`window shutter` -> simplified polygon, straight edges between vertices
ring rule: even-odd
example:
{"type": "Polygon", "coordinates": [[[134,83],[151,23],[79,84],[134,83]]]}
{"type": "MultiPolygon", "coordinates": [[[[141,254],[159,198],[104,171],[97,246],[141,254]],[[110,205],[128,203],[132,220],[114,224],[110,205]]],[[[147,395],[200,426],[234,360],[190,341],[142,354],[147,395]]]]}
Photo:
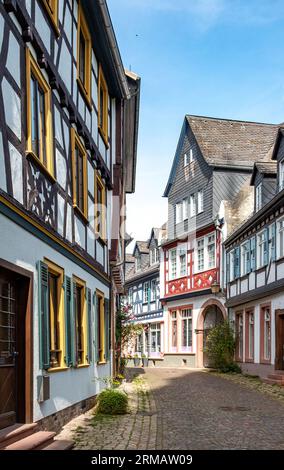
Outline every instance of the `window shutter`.
{"type": "Polygon", "coordinates": [[[40,260],[38,266],[38,273],[39,277],[38,282],[39,314],[40,352],[40,368],[46,370],[50,368],[50,337],[49,314],[49,299],[48,276],[48,266],[40,260]]]}
{"type": "Polygon", "coordinates": [[[74,314],[73,291],[73,284],[71,278],[66,275],[64,279],[65,303],[65,328],[66,334],[66,352],[65,361],[67,366],[69,367],[74,365],[75,339],[75,329],[74,314]]]}
{"type": "Polygon", "coordinates": [[[98,324],[99,320],[98,315],[98,299],[96,293],[95,291],[93,295],[94,315],[94,358],[97,363],[99,360],[99,353],[98,334],[98,324]]]}
{"type": "Polygon", "coordinates": [[[256,267],[256,240],[255,236],[253,237],[252,237],[250,241],[251,257],[251,271],[255,271],[256,267]]]}
{"type": "Polygon", "coordinates": [[[110,316],[109,307],[110,303],[108,299],[105,299],[104,302],[105,323],[105,358],[107,362],[110,358],[110,326],[111,328],[110,321],[110,316]]]}
{"type": "Polygon", "coordinates": [[[234,258],[234,275],[235,279],[240,277],[240,247],[236,247],[235,249],[234,258]]]}
{"type": "Polygon", "coordinates": [[[73,362],[73,366],[76,367],[77,367],[78,363],[78,350],[77,331],[76,324],[77,318],[77,314],[76,312],[77,308],[76,287],[76,283],[74,282],[72,282],[73,288],[73,316],[74,340],[74,347],[73,362]]]}
{"type": "Polygon", "coordinates": [[[92,340],[93,336],[93,332],[92,325],[93,327],[92,316],[92,304],[91,289],[87,288],[87,303],[88,323],[88,340],[87,359],[90,364],[93,360],[93,344],[92,340]]]}
{"type": "Polygon", "coordinates": [[[268,246],[269,234],[269,230],[267,227],[264,232],[264,265],[266,265],[268,264],[269,254],[268,246]]]}
{"type": "Polygon", "coordinates": [[[271,261],[275,261],[276,257],[276,223],[273,223],[271,227],[271,261]]]}

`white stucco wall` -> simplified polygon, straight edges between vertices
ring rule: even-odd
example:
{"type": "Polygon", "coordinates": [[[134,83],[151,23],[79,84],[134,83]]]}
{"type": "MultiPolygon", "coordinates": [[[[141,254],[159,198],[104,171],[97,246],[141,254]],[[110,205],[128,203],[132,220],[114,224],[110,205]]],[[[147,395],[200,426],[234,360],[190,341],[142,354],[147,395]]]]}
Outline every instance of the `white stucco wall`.
{"type": "Polygon", "coordinates": [[[110,364],[98,366],[92,363],[89,367],[80,369],[69,369],[65,371],[50,373],[50,392],[51,398],[40,405],[37,400],[37,376],[43,374],[39,367],[39,346],[38,313],[38,285],[36,263],[46,257],[55,263],[64,268],[66,275],[70,276],[75,275],[85,281],[88,287],[92,289],[92,293],[96,289],[102,290],[106,298],[109,298],[109,289],[105,285],[83,269],[31,234],[26,231],[4,216],[0,213],[0,258],[32,272],[34,276],[33,309],[33,313],[34,369],[33,375],[34,381],[33,387],[34,395],[34,422],[44,417],[96,394],[104,384],[94,378],[110,376],[110,364]]]}

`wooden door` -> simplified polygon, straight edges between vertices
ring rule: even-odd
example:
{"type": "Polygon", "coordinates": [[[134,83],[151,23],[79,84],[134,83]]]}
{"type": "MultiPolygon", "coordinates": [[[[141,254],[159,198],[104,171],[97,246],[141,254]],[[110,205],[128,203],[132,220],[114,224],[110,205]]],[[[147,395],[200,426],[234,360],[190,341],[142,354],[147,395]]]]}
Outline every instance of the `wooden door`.
{"type": "Polygon", "coordinates": [[[276,310],[275,326],[276,342],[276,349],[275,368],[279,370],[284,370],[284,310],[276,310]]]}
{"type": "Polygon", "coordinates": [[[0,273],[0,429],[16,422],[17,414],[16,392],[17,382],[17,319],[16,283],[11,274],[5,270],[1,270],[0,273]]]}

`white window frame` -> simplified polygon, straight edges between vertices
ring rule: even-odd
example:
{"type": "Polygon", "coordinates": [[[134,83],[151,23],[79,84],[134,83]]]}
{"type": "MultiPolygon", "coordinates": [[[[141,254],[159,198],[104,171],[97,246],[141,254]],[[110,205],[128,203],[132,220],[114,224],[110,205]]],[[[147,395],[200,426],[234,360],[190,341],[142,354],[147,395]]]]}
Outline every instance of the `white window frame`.
{"type": "Polygon", "coordinates": [[[192,329],[192,309],[183,309],[180,311],[181,329],[181,347],[183,351],[188,350],[186,351],[191,351],[192,349],[193,340],[192,329]],[[183,336],[183,332],[184,322],[186,326],[187,335],[186,333],[186,343],[184,346],[183,341],[184,337],[183,336]],[[191,331],[191,337],[189,337],[189,331],[191,331]],[[189,325],[191,325],[191,328],[189,328],[189,325]]]}
{"type": "Polygon", "coordinates": [[[183,216],[183,204],[184,203],[180,202],[176,204],[176,224],[178,224],[182,222],[183,216]]]}
{"type": "Polygon", "coordinates": [[[205,267],[205,242],[204,237],[202,238],[197,240],[196,245],[196,263],[197,271],[195,272],[203,272],[205,267]],[[201,266],[200,262],[202,258],[202,265],[201,266]],[[199,258],[199,254],[200,252],[200,256],[199,258]],[[201,256],[202,253],[202,257],[201,256]]]}
{"type": "Polygon", "coordinates": [[[182,202],[182,207],[183,207],[182,211],[183,221],[187,220],[188,218],[188,198],[184,198],[182,202]]]}
{"type": "Polygon", "coordinates": [[[281,191],[284,187],[284,159],[282,159],[279,163],[279,191],[281,191]]]}
{"type": "Polygon", "coordinates": [[[235,278],[235,272],[234,267],[235,257],[234,250],[231,250],[229,254],[230,273],[230,282],[232,282],[235,278]]]}
{"type": "Polygon", "coordinates": [[[176,248],[169,250],[169,279],[172,280],[177,278],[177,252],[176,248]],[[174,266],[174,270],[173,268],[174,266]]]}
{"type": "Polygon", "coordinates": [[[189,163],[188,154],[186,153],[184,153],[184,167],[186,167],[189,163]]]}
{"type": "Polygon", "coordinates": [[[197,194],[197,213],[199,214],[203,212],[204,210],[204,194],[203,190],[199,190],[197,194]]]}
{"type": "Polygon", "coordinates": [[[190,148],[189,155],[189,163],[193,163],[194,161],[193,150],[194,149],[190,148]]]}
{"type": "Polygon", "coordinates": [[[151,323],[150,326],[149,331],[150,329],[150,337],[149,339],[150,343],[149,347],[150,345],[149,351],[150,349],[150,356],[151,354],[152,353],[157,354],[161,352],[161,323],[151,323]],[[156,339],[156,347],[154,351],[152,348],[152,337],[155,337],[156,339]]]}
{"type": "Polygon", "coordinates": [[[257,268],[260,268],[264,266],[264,257],[265,249],[264,251],[265,245],[265,230],[264,230],[257,234],[257,268]]]}
{"type": "Polygon", "coordinates": [[[262,205],[262,183],[260,183],[256,186],[255,193],[255,199],[256,197],[255,205],[256,211],[259,211],[261,209],[262,205]]]}
{"type": "Polygon", "coordinates": [[[247,257],[248,255],[250,259],[250,240],[246,240],[241,246],[241,276],[248,274],[247,267],[247,257]]]}
{"type": "Polygon", "coordinates": [[[276,236],[277,244],[277,259],[284,257],[284,218],[283,218],[277,221],[277,232],[276,236]]]}
{"type": "Polygon", "coordinates": [[[150,281],[147,281],[143,283],[143,302],[144,304],[149,302],[150,298],[149,299],[150,281]]]}
{"type": "Polygon", "coordinates": [[[254,313],[252,312],[251,311],[248,315],[248,355],[249,359],[253,359],[254,357],[254,313]]]}
{"type": "Polygon", "coordinates": [[[271,313],[269,308],[266,308],[264,312],[264,316],[263,321],[264,321],[263,330],[263,342],[264,340],[263,349],[263,355],[265,360],[268,361],[271,359],[271,313]]]}
{"type": "Polygon", "coordinates": [[[196,196],[195,194],[191,194],[190,197],[190,217],[192,217],[196,216],[196,196]]]}
{"type": "Polygon", "coordinates": [[[151,282],[151,302],[155,302],[157,299],[157,283],[156,279],[152,279],[151,282]]]}
{"type": "Polygon", "coordinates": [[[187,276],[187,256],[186,251],[185,249],[181,249],[179,250],[178,263],[179,273],[179,277],[183,277],[187,276]],[[184,266],[181,262],[181,257],[183,257],[184,261],[184,266]]]}
{"type": "Polygon", "coordinates": [[[196,240],[195,255],[195,273],[205,272],[206,271],[211,270],[216,268],[216,236],[215,232],[211,232],[211,233],[203,237],[201,237],[196,240]],[[203,269],[201,269],[199,262],[199,252],[202,248],[200,247],[199,249],[198,244],[203,241],[203,269]],[[208,249],[210,246],[214,246],[214,264],[210,266],[209,259],[209,253],[208,249]],[[214,237],[214,241],[210,241],[211,237],[214,237]]]}

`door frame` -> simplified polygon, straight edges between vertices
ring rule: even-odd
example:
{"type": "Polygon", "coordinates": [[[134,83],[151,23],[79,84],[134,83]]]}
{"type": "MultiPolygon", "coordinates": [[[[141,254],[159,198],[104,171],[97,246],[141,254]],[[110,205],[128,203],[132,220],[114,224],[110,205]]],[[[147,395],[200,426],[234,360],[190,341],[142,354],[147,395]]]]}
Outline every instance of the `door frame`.
{"type": "MultiPolygon", "coordinates": [[[[23,375],[24,377],[24,386],[25,392],[23,401],[19,400],[17,404],[17,412],[20,418],[19,422],[29,423],[33,422],[33,277],[34,279],[33,272],[27,270],[21,267],[0,258],[0,268],[3,268],[9,271],[13,274],[17,274],[24,278],[23,280],[25,285],[23,285],[21,294],[25,294],[27,300],[26,303],[25,318],[25,339],[24,354],[25,352],[24,366],[25,370],[23,375]]],[[[17,392],[17,397],[21,395],[22,391],[18,389],[17,392]]]]}
{"type": "Polygon", "coordinates": [[[275,311],[275,370],[284,370],[284,360],[281,360],[281,354],[283,354],[283,351],[280,351],[280,346],[284,347],[283,346],[284,342],[284,309],[278,309],[276,310],[275,311]],[[281,346],[280,343],[280,336],[282,333],[282,337],[281,346]],[[282,323],[281,328],[282,331],[280,333],[280,322],[282,323]],[[283,317],[281,321],[280,317],[283,317]]]}

